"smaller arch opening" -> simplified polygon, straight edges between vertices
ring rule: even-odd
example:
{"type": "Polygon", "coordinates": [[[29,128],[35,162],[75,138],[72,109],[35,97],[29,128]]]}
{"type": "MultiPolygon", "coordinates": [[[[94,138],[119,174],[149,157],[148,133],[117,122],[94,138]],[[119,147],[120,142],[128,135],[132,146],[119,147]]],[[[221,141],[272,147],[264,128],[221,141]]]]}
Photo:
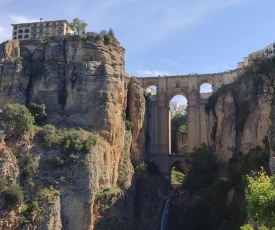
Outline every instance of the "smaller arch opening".
{"type": "Polygon", "coordinates": [[[29,29],[25,29],[24,33],[25,31],[25,33],[29,33],[29,29]]]}
{"type": "Polygon", "coordinates": [[[152,101],[155,101],[156,99],[157,90],[157,86],[152,84],[153,85],[148,85],[145,89],[145,96],[152,101]]]}
{"type": "Polygon", "coordinates": [[[30,36],[26,34],[25,36],[24,34],[24,39],[28,39],[29,37],[30,36]]]}
{"type": "Polygon", "coordinates": [[[22,39],[23,37],[24,36],[20,35],[19,34],[18,39],[22,39]]]}
{"type": "Polygon", "coordinates": [[[182,162],[178,161],[173,164],[170,171],[171,177],[171,184],[175,187],[181,186],[183,184],[187,169],[185,164],[182,162]]]}
{"type": "Polygon", "coordinates": [[[17,35],[17,34],[16,30],[13,34],[13,35],[17,35]]]}
{"type": "Polygon", "coordinates": [[[213,92],[212,86],[211,84],[206,82],[206,83],[201,84],[200,87],[200,94],[201,98],[208,98],[213,92]]]}

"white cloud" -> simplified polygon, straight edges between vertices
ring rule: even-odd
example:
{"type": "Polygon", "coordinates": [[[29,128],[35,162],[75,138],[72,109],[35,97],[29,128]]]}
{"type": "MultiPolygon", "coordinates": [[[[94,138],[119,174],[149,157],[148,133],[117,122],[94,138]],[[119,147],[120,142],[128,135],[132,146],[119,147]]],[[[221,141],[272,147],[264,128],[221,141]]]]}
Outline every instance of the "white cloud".
{"type": "Polygon", "coordinates": [[[40,20],[36,18],[32,18],[21,15],[9,15],[9,16],[11,19],[13,23],[25,23],[38,21],[40,20]]]}
{"type": "Polygon", "coordinates": [[[169,75],[169,73],[167,72],[156,70],[137,70],[137,73],[139,77],[143,77],[156,76],[160,76],[169,75]]]}

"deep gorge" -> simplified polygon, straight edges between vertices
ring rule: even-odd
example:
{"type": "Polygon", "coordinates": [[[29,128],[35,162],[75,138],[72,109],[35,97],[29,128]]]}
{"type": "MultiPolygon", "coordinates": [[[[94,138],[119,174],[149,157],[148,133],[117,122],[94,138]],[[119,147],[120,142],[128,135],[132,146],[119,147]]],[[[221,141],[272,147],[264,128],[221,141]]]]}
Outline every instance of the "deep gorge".
{"type": "Polygon", "coordinates": [[[124,50],[117,42],[107,43],[101,35],[80,36],[50,37],[42,41],[33,41],[21,44],[17,41],[8,41],[0,44],[0,91],[1,95],[0,106],[4,115],[10,111],[6,109],[8,103],[24,105],[31,110],[32,103],[38,106],[44,105],[47,116],[33,124],[31,129],[19,135],[11,135],[7,138],[7,125],[2,118],[0,151],[1,193],[0,229],[7,229],[143,229],[160,229],[164,201],[170,198],[170,202],[167,229],[237,229],[248,221],[244,196],[245,189],[242,178],[253,170],[258,170],[262,166],[268,171],[274,168],[271,154],[274,140],[273,123],[273,95],[269,95],[272,100],[267,100],[257,76],[266,73],[273,73],[275,59],[270,59],[267,67],[260,69],[248,69],[234,82],[220,87],[208,100],[205,105],[206,129],[208,142],[189,153],[190,168],[182,184],[175,189],[160,173],[157,164],[148,157],[148,143],[150,139],[147,130],[150,120],[143,88],[138,80],[125,74],[124,65],[124,50]],[[20,196],[20,200],[7,200],[8,188],[12,183],[20,196]]]}

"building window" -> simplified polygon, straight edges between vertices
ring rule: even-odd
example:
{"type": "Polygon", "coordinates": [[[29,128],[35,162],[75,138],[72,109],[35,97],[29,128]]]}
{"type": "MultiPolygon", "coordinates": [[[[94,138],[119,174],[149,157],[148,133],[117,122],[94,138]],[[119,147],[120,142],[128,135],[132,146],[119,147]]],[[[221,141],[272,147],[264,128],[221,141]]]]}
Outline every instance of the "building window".
{"type": "Polygon", "coordinates": [[[13,35],[17,35],[17,32],[14,32],[13,35]]]}
{"type": "Polygon", "coordinates": [[[29,39],[29,35],[27,33],[25,36],[24,34],[24,39],[29,39]]]}
{"type": "Polygon", "coordinates": [[[20,35],[19,34],[18,39],[22,39],[23,37],[24,36],[20,35]]]}
{"type": "Polygon", "coordinates": [[[29,29],[25,29],[24,33],[25,31],[25,33],[29,33],[29,29]]]}
{"type": "Polygon", "coordinates": [[[15,40],[18,38],[16,36],[12,38],[15,40]]]}
{"type": "Polygon", "coordinates": [[[14,26],[14,30],[17,30],[17,26],[14,26]]]}
{"type": "Polygon", "coordinates": [[[23,30],[21,29],[17,32],[20,34],[24,33],[23,32],[23,30]]]}

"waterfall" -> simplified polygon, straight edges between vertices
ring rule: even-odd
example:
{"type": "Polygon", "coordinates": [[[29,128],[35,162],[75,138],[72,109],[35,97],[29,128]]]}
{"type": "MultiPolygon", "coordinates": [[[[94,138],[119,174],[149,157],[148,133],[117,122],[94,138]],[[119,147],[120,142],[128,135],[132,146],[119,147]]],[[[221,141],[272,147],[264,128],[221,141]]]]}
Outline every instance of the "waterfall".
{"type": "Polygon", "coordinates": [[[166,230],[168,219],[169,209],[170,203],[170,199],[167,199],[165,202],[165,204],[163,208],[161,219],[160,230],[166,230]]]}

